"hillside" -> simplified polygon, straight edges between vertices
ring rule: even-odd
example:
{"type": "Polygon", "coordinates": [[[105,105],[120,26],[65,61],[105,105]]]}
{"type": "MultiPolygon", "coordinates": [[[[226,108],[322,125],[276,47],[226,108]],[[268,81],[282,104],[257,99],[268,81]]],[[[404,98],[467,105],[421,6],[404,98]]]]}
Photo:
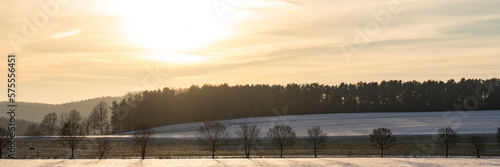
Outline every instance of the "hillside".
{"type": "MultiPolygon", "coordinates": [[[[259,117],[238,119],[224,120],[223,122],[228,125],[228,129],[233,135],[238,126],[245,123],[256,124],[262,129],[261,136],[267,133],[268,129],[275,125],[282,124],[290,125],[295,131],[299,137],[307,136],[307,129],[316,126],[320,126],[330,136],[350,136],[367,135],[371,133],[372,129],[382,127],[387,127],[392,129],[395,135],[419,134],[435,134],[440,127],[450,126],[460,133],[495,133],[497,127],[500,127],[500,110],[491,110],[489,111],[466,111],[444,112],[407,112],[385,113],[350,113],[328,114],[298,115],[289,116],[259,117]]],[[[183,138],[195,138],[196,131],[203,122],[196,122],[194,123],[188,123],[152,128],[157,132],[156,137],[183,138]]],[[[129,135],[133,133],[129,132],[123,135],[129,135]]]]}
{"type": "MultiPolygon", "coordinates": [[[[18,102],[18,111],[16,117],[18,119],[23,119],[28,121],[41,122],[46,114],[53,112],[59,113],[64,112],[68,112],[75,109],[81,112],[82,116],[87,116],[91,111],[94,105],[101,101],[106,101],[109,105],[114,100],[120,101],[123,97],[98,97],[100,98],[95,98],[76,102],[72,102],[54,105],[54,104],[35,103],[23,102],[18,102]]],[[[0,102],[0,111],[7,111],[7,106],[8,102],[0,102]]],[[[0,115],[3,116],[5,115],[0,115]]]]}
{"type": "MultiPolygon", "coordinates": [[[[19,135],[23,135],[26,131],[28,127],[32,122],[21,119],[17,119],[16,122],[16,133],[19,135]]],[[[7,129],[8,125],[10,121],[10,118],[4,117],[0,117],[0,127],[7,129]]]]}

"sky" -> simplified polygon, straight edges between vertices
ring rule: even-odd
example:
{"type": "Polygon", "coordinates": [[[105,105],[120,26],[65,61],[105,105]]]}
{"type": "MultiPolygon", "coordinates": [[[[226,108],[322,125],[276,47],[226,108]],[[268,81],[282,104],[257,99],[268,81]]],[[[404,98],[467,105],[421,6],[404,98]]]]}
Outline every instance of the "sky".
{"type": "MultiPolygon", "coordinates": [[[[172,0],[168,1],[152,0],[131,1],[109,0],[25,0],[11,1],[3,0],[0,9],[0,51],[5,57],[0,60],[4,67],[0,74],[7,80],[7,54],[16,54],[16,100],[56,104],[104,96],[120,96],[132,91],[149,90],[167,87],[184,88],[192,85],[215,84],[265,84],[312,83],[331,84],[365,82],[396,79],[406,81],[442,80],[466,78],[479,78],[484,79],[500,77],[500,46],[500,0],[449,0],[445,1],[417,0],[239,0],[172,0]]],[[[0,92],[7,95],[6,85],[0,92]]]]}

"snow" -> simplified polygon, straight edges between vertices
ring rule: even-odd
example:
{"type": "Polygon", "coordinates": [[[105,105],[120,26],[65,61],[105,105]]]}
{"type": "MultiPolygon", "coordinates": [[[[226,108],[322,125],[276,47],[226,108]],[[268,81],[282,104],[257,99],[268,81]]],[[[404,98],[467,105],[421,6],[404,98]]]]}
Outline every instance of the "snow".
{"type": "MultiPolygon", "coordinates": [[[[255,123],[261,128],[264,133],[270,128],[275,125],[282,124],[290,125],[296,132],[298,136],[306,136],[308,127],[320,126],[330,136],[348,136],[369,135],[374,128],[385,127],[391,128],[394,135],[425,134],[436,134],[438,129],[442,127],[449,126],[461,133],[495,133],[497,127],[500,127],[500,110],[492,110],[490,111],[457,111],[435,112],[405,112],[383,113],[351,113],[329,114],[299,115],[280,116],[270,117],[260,117],[226,120],[222,121],[228,126],[228,130],[234,134],[239,125],[246,123],[252,124],[255,123]]],[[[153,130],[157,132],[156,137],[177,138],[196,138],[196,131],[202,122],[191,123],[179,124],[154,128],[153,130]]],[[[132,131],[121,135],[131,135],[132,131]]]]}
{"type": "Polygon", "coordinates": [[[250,166],[313,166],[369,166],[373,167],[384,166],[398,166],[402,167],[423,166],[440,166],[444,167],[461,166],[499,166],[500,159],[488,158],[474,158],[463,157],[459,158],[261,158],[239,159],[147,159],[143,160],[137,159],[106,159],[102,160],[94,159],[76,159],[72,160],[66,159],[33,159],[29,160],[19,159],[14,160],[10,159],[6,159],[0,160],[1,167],[15,167],[19,166],[26,167],[62,167],[66,166],[79,167],[86,167],[91,166],[95,167],[120,166],[145,166],[149,167],[164,166],[250,166]]]}

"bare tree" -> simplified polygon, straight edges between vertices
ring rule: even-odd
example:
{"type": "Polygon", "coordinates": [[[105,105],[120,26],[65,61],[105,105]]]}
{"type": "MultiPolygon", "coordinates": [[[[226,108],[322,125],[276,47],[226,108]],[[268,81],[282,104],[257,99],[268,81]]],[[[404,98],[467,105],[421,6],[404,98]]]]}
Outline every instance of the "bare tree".
{"type": "Polygon", "coordinates": [[[58,117],[56,113],[54,112],[47,114],[44,118],[40,126],[40,127],[41,132],[47,135],[51,136],[56,134],[57,133],[58,125],[58,117]]]}
{"type": "Polygon", "coordinates": [[[260,133],[261,129],[256,126],[258,125],[254,124],[250,125],[246,124],[242,124],[244,125],[240,125],[240,127],[236,132],[236,133],[240,138],[240,139],[243,143],[244,151],[245,149],[245,154],[246,158],[249,158],[250,152],[250,150],[254,148],[256,143],[258,143],[258,137],[260,133]]]}
{"type": "Polygon", "coordinates": [[[384,150],[393,147],[396,143],[396,139],[394,135],[392,135],[392,130],[388,128],[378,128],[373,130],[372,134],[369,135],[369,140],[372,144],[372,147],[381,150],[381,156],[382,158],[384,154],[384,150]]]}
{"type": "Polygon", "coordinates": [[[307,130],[309,137],[309,139],[312,145],[312,147],[314,151],[314,156],[317,157],[317,152],[323,148],[326,143],[325,144],[326,138],[326,133],[325,133],[321,130],[319,126],[307,130]]]}
{"type": "Polygon", "coordinates": [[[31,123],[26,130],[24,134],[26,136],[41,136],[44,134],[40,131],[38,123],[31,123]]]}
{"type": "Polygon", "coordinates": [[[286,125],[276,125],[268,131],[267,135],[270,139],[272,144],[278,149],[280,150],[280,157],[283,157],[283,151],[286,147],[291,146],[295,144],[296,134],[292,128],[290,126],[286,125]]]}
{"type": "Polygon", "coordinates": [[[496,138],[497,144],[500,144],[500,127],[498,127],[497,130],[496,134],[496,138]]]}
{"type": "Polygon", "coordinates": [[[67,120],[67,121],[74,122],[79,122],[83,120],[83,118],[80,113],[79,111],[75,110],[71,110],[68,115],[67,120]]]}
{"type": "Polygon", "coordinates": [[[227,128],[225,124],[222,123],[217,121],[218,122],[204,122],[204,124],[199,127],[197,136],[200,141],[206,141],[206,145],[207,144],[211,146],[212,154],[212,158],[216,157],[215,156],[215,152],[220,146],[221,145],[227,142],[230,137],[229,132],[227,132],[226,128],[227,128]]]}
{"type": "Polygon", "coordinates": [[[4,148],[8,145],[10,136],[11,134],[11,132],[10,132],[4,128],[2,127],[0,127],[0,159],[2,158],[3,152],[2,152],[4,148]]]}
{"type": "Polygon", "coordinates": [[[109,112],[110,108],[108,104],[106,102],[102,101],[95,105],[89,117],[90,124],[92,129],[97,130],[101,135],[104,134],[105,128],[108,127],[109,127],[109,112]]]}
{"type": "MultiPolygon", "coordinates": [[[[112,140],[107,137],[99,137],[95,139],[95,150],[97,150],[97,154],[99,155],[99,159],[103,159],[106,153],[110,151],[112,147],[112,140]]],[[[109,126],[106,127],[105,133],[106,135],[109,134],[109,126]]]]}
{"type": "Polygon", "coordinates": [[[103,159],[105,155],[112,147],[112,143],[110,139],[106,137],[99,137],[95,139],[96,145],[95,145],[97,152],[99,156],[99,159],[103,159]]]}
{"type": "Polygon", "coordinates": [[[64,124],[60,129],[60,134],[61,144],[65,147],[69,147],[71,150],[71,158],[74,158],[74,152],[76,149],[83,148],[85,144],[84,143],[85,137],[86,139],[87,134],[85,131],[81,122],[81,116],[80,116],[78,111],[74,110],[71,111],[69,115],[70,115],[64,124]]]}
{"type": "Polygon", "coordinates": [[[85,132],[89,135],[94,134],[95,136],[95,131],[91,128],[91,124],[90,117],[88,117],[82,120],[82,125],[84,129],[85,132]]]}
{"type": "Polygon", "coordinates": [[[497,145],[500,145],[500,127],[497,128],[496,137],[497,145]]]}
{"type": "Polygon", "coordinates": [[[486,151],[486,146],[484,145],[485,141],[483,137],[475,133],[471,135],[470,134],[469,139],[476,154],[477,158],[480,158],[480,154],[486,151]]]}
{"type": "Polygon", "coordinates": [[[83,120],[82,116],[81,116],[79,111],[75,110],[71,110],[69,113],[65,112],[63,112],[60,114],[59,121],[60,125],[59,126],[59,131],[61,127],[65,127],[63,126],[68,122],[81,122],[83,120]]]}
{"type": "Polygon", "coordinates": [[[449,154],[449,150],[454,148],[458,143],[460,140],[460,138],[457,132],[456,132],[450,127],[446,127],[444,128],[440,128],[438,131],[438,144],[439,144],[445,148],[446,156],[447,158],[449,154]]]}
{"type": "Polygon", "coordinates": [[[146,153],[147,153],[148,143],[149,145],[154,135],[154,131],[152,129],[148,129],[144,127],[139,130],[137,130],[134,134],[134,143],[137,147],[139,149],[137,149],[140,154],[142,159],[145,159],[146,153]]]}

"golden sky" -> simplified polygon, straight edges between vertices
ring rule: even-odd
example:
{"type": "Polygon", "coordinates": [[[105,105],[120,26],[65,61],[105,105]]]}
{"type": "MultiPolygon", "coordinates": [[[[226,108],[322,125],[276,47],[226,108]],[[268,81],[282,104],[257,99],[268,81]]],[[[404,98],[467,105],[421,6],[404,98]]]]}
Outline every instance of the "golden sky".
{"type": "MultiPolygon", "coordinates": [[[[419,0],[253,0],[88,0],[20,0],[12,1],[2,0],[0,8],[0,49],[6,58],[1,61],[5,66],[0,75],[6,77],[7,55],[14,52],[17,56],[18,101],[60,103],[104,96],[119,96],[131,91],[169,87],[188,87],[194,84],[272,84],[305,83],[339,84],[340,82],[377,81],[393,79],[422,81],[428,79],[443,80],[465,78],[486,78],[500,77],[500,0],[465,0],[443,1],[419,0]]],[[[4,87],[1,92],[8,94],[4,87]]]]}

